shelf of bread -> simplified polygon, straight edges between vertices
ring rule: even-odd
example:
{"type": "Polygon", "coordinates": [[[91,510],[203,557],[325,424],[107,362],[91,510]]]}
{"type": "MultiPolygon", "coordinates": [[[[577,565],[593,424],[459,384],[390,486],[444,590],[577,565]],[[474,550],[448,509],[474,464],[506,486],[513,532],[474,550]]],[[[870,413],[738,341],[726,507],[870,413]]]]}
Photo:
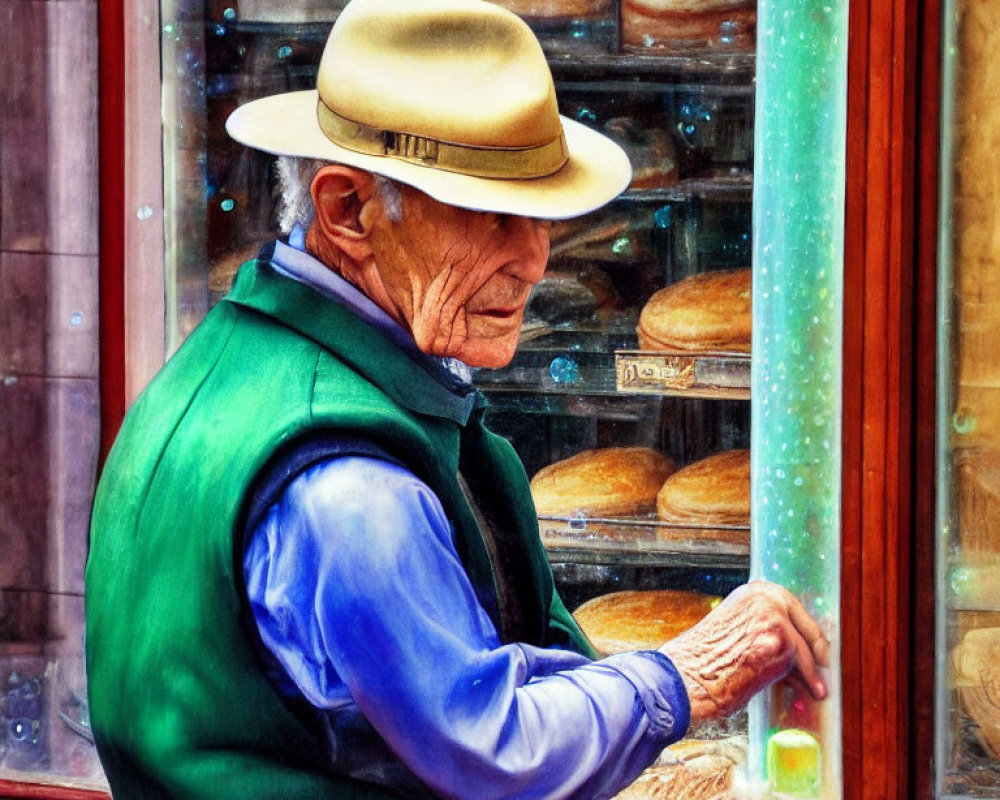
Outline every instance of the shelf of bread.
{"type": "Polygon", "coordinates": [[[673,52],[616,52],[606,47],[581,45],[580,41],[541,34],[540,38],[543,49],[557,78],[583,76],[592,72],[604,76],[667,76],[704,81],[715,79],[730,81],[736,79],[749,81],[754,73],[756,60],[754,52],[735,48],[694,47],[673,52]]]}
{"type": "Polygon", "coordinates": [[[616,384],[620,392],[679,394],[691,396],[748,399],[750,395],[751,291],[751,271],[747,268],[718,269],[692,275],[657,291],[647,300],[640,313],[637,329],[640,350],[616,352],[616,384]]]}
{"type": "MultiPolygon", "coordinates": [[[[669,75],[710,81],[714,78],[730,82],[735,79],[749,84],[755,71],[756,57],[753,42],[744,34],[726,35],[723,23],[723,35],[649,46],[642,44],[643,32],[630,25],[625,31],[616,20],[608,3],[602,14],[575,14],[526,13],[521,9],[515,8],[534,30],[555,75],[620,75],[628,78],[669,75]]],[[[218,21],[207,20],[212,35],[221,36],[220,26],[235,33],[324,40],[346,2],[339,0],[330,3],[308,2],[289,4],[266,3],[259,0],[245,1],[240,3],[238,15],[222,15],[218,21]]],[[[499,5],[521,5],[503,2],[499,5]]]]}
{"type": "Polygon", "coordinates": [[[570,517],[539,515],[539,526],[543,544],[553,560],[570,560],[582,563],[601,563],[640,566],[708,566],[720,568],[748,568],[749,562],[750,526],[681,524],[664,522],[653,515],[632,518],[570,517]]]}
{"type": "Polygon", "coordinates": [[[542,468],[532,477],[531,486],[543,542],[552,557],[568,561],[572,558],[592,563],[677,564],[682,557],[691,565],[746,567],[749,556],[749,451],[741,450],[724,451],[678,468],[673,459],[648,447],[634,446],[586,450],[542,468]]]}
{"type": "Polygon", "coordinates": [[[620,197],[620,201],[644,202],[673,202],[686,200],[692,197],[699,197],[720,200],[740,200],[749,201],[752,191],[753,176],[750,172],[736,168],[712,174],[678,179],[676,183],[667,186],[646,188],[641,187],[629,189],[620,197]]]}

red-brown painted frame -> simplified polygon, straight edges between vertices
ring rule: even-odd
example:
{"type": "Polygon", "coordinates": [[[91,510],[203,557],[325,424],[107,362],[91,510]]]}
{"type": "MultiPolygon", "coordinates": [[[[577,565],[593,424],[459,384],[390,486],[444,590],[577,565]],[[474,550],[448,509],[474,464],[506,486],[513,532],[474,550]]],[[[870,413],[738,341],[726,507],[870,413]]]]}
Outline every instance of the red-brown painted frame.
{"type": "Polygon", "coordinates": [[[911,628],[909,750],[910,783],[914,800],[930,800],[934,795],[933,753],[934,745],[935,640],[935,546],[937,537],[935,516],[936,450],[936,403],[937,278],[940,139],[942,16],[942,0],[923,0],[920,17],[919,46],[922,53],[916,90],[919,101],[917,120],[917,192],[914,200],[916,225],[915,244],[914,395],[913,488],[911,504],[913,511],[913,541],[910,602],[911,628]]]}
{"type": "Polygon", "coordinates": [[[125,234],[124,230],[125,138],[124,0],[102,0],[98,3],[99,57],[99,123],[100,281],[99,338],[101,410],[101,463],[107,454],[124,416],[126,406],[125,343],[125,234]]]}
{"type": "Polygon", "coordinates": [[[850,5],[845,290],[842,576],[844,797],[854,799],[930,797],[932,720],[928,704],[933,693],[933,648],[926,649],[933,625],[933,470],[936,199],[937,118],[939,10],[936,2],[855,0],[850,5]]]}

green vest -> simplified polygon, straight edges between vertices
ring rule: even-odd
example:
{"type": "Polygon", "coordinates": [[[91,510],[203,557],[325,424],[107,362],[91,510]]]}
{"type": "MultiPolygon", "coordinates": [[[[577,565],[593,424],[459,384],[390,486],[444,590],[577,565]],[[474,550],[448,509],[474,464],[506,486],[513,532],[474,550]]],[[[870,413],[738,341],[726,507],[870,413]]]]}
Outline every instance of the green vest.
{"type": "Polygon", "coordinates": [[[523,469],[509,444],[482,427],[480,403],[455,391],[374,328],[309,287],[278,275],[265,261],[245,264],[230,295],[213,309],[129,411],[103,472],[95,501],[86,578],[87,660],[91,722],[99,753],[116,800],[132,798],[381,798],[385,790],[330,774],[325,757],[325,741],[310,711],[280,697],[263,672],[242,586],[242,529],[255,482],[283,451],[303,437],[321,433],[364,438],[405,464],[435,491],[453,525],[456,546],[475,587],[489,586],[494,612],[505,593],[516,592],[525,641],[542,646],[560,644],[593,653],[553,589],[523,469]],[[504,533],[506,573],[481,532],[484,524],[504,533]],[[515,576],[516,587],[496,580],[498,575],[515,576]]]}

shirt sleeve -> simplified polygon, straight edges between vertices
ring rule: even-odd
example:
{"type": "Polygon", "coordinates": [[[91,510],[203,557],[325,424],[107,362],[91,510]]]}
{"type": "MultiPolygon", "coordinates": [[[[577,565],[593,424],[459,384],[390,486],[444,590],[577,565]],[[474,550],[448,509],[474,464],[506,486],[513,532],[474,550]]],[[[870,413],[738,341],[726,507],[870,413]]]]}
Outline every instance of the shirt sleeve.
{"type": "Polygon", "coordinates": [[[450,525],[435,494],[407,470],[376,458],[348,456],[325,461],[296,478],[251,537],[244,562],[248,596],[264,642],[313,706],[335,710],[344,703],[354,702],[400,760],[441,797],[478,799],[606,798],[633,780],[665,746],[684,735],[690,716],[683,682],[667,657],[654,651],[618,655],[593,662],[573,652],[500,642],[496,629],[478,600],[454,547],[450,525]]]}

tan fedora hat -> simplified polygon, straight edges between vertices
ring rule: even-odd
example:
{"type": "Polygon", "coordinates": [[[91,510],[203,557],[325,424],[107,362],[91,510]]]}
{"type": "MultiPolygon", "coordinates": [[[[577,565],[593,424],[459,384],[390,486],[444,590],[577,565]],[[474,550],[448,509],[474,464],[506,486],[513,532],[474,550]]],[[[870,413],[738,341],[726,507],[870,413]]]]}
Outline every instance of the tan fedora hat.
{"type": "Polygon", "coordinates": [[[239,142],[273,154],[322,159],[351,165],[407,183],[443,202],[461,207],[552,219],[575,217],[604,205],[627,187],[632,171],[624,151],[607,137],[559,114],[551,74],[537,39],[520,17],[482,0],[351,0],[332,29],[318,70],[317,89],[267,97],[241,106],[227,119],[227,132],[239,142]]]}

